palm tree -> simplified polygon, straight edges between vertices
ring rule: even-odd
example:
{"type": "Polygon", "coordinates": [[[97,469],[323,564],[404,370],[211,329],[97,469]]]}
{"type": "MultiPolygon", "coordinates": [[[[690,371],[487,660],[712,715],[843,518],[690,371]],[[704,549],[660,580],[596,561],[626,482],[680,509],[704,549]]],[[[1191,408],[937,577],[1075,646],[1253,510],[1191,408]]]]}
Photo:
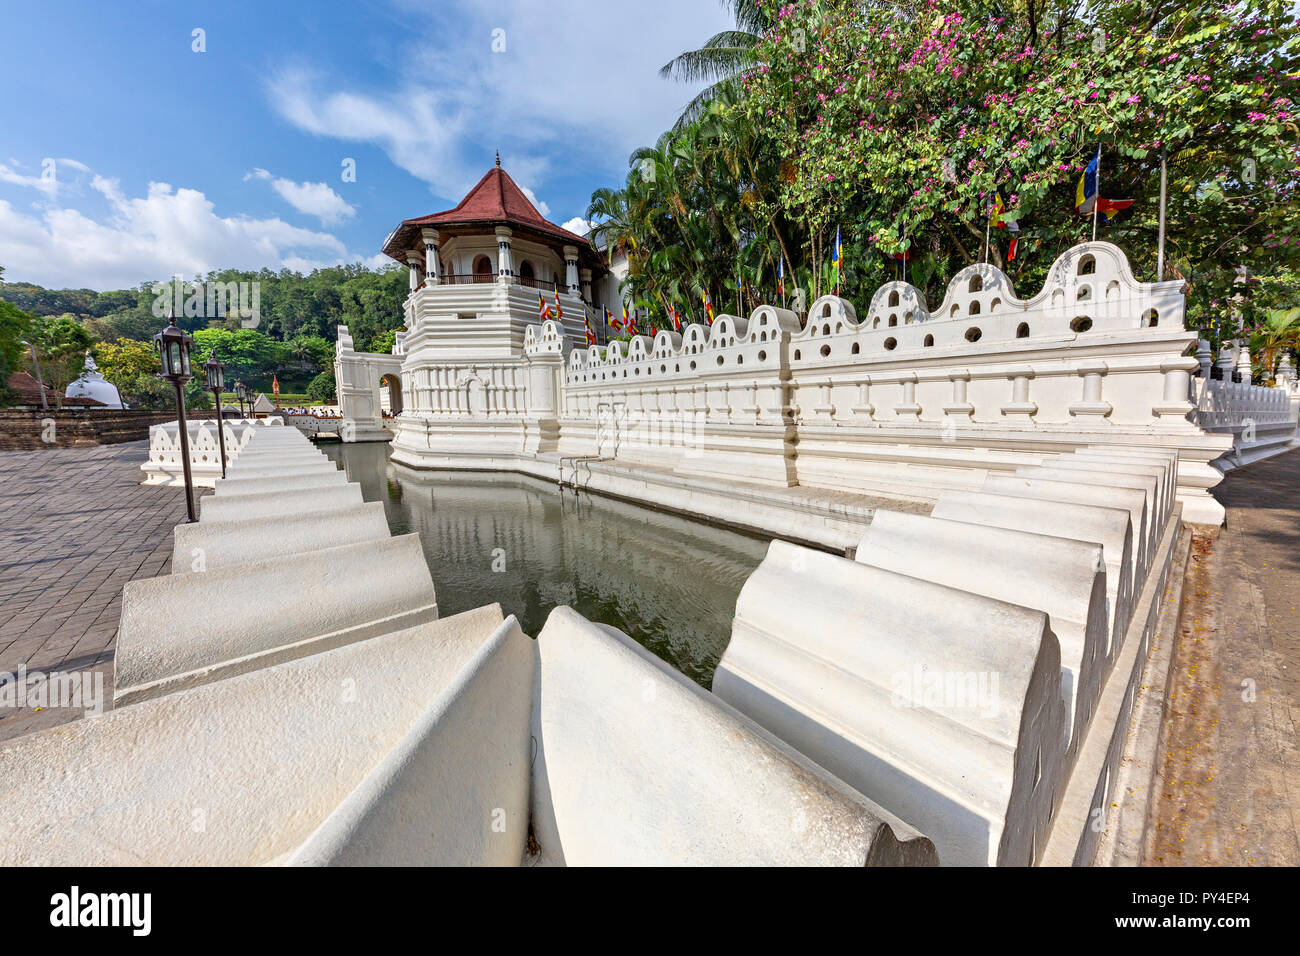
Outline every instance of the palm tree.
{"type": "Polygon", "coordinates": [[[659,72],[662,77],[680,82],[696,83],[703,81],[710,83],[687,104],[673,127],[673,132],[679,132],[700,117],[709,104],[723,92],[736,90],[740,76],[755,63],[754,52],[762,36],[772,25],[769,16],[750,0],[720,0],[725,8],[729,8],[736,21],[736,29],[723,31],[708,39],[700,49],[684,52],[663,66],[659,72]]]}

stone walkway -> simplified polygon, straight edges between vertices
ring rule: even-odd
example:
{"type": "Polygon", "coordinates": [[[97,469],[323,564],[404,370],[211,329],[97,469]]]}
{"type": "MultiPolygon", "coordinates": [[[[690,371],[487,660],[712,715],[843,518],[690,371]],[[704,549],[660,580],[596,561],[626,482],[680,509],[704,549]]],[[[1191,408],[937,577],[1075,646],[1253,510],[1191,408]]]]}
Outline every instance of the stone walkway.
{"type": "MultiPolygon", "coordinates": [[[[27,672],[102,672],[106,710],[112,694],[112,660],[119,622],[121,591],[126,581],[169,573],[173,526],[185,518],[184,492],[176,487],[142,486],[140,465],[149,457],[147,441],[105,446],[0,453],[0,682],[24,667],[27,672]]],[[[0,706],[0,740],[79,717],[83,709],[0,706]]]]}
{"type": "Polygon", "coordinates": [[[1300,451],[1294,451],[1229,474],[1214,493],[1227,509],[1227,523],[1217,536],[1195,536],[1184,591],[1181,627],[1174,653],[1162,743],[1160,784],[1148,824],[1145,863],[1159,865],[1300,865],[1300,755],[1296,737],[1300,722],[1300,451]]]}

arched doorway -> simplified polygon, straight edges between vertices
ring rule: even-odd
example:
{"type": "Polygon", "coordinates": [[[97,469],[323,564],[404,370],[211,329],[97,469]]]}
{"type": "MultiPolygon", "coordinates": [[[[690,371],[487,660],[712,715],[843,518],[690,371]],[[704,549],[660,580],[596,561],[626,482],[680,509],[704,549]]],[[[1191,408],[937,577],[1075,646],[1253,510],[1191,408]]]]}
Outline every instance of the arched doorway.
{"type": "Polygon", "coordinates": [[[473,266],[473,271],[476,282],[489,281],[493,274],[492,265],[488,256],[484,255],[480,255],[475,260],[473,266]]]}
{"type": "Polygon", "coordinates": [[[403,400],[400,376],[392,373],[381,376],[380,382],[381,390],[386,387],[388,391],[389,413],[395,417],[401,415],[403,410],[403,400]]]}
{"type": "Polygon", "coordinates": [[[536,286],[536,278],[534,268],[532,264],[529,260],[523,260],[520,265],[519,275],[521,284],[527,286],[536,286]]]}

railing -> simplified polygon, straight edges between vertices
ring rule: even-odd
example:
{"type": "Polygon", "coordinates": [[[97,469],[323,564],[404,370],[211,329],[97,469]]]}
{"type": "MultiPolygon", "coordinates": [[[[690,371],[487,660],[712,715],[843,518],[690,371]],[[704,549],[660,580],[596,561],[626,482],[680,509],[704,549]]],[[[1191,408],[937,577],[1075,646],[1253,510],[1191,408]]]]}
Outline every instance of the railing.
{"type": "MultiPolygon", "coordinates": [[[[438,285],[483,284],[491,284],[497,281],[497,274],[444,274],[439,276],[438,285]]],[[[521,286],[546,291],[552,291],[556,290],[556,282],[531,277],[515,276],[516,283],[521,286]]]]}

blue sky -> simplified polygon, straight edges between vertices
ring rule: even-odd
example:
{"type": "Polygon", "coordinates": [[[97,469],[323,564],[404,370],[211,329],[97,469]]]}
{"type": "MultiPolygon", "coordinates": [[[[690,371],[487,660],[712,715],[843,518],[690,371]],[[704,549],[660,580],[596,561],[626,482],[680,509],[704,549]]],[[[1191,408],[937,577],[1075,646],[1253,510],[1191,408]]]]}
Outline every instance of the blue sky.
{"type": "Polygon", "coordinates": [[[696,90],[658,78],[658,66],[730,25],[724,9],[709,0],[513,0],[355,0],[351,2],[46,2],[9,6],[0,35],[0,262],[7,280],[103,290],[228,266],[308,269],[347,260],[378,264],[381,242],[399,220],[451,207],[490,166],[499,148],[504,166],[551,220],[563,224],[582,216],[593,187],[621,182],[631,150],[654,140],[696,90]],[[344,181],[344,160],[355,160],[355,182],[344,181]],[[203,52],[196,52],[194,30],[202,30],[203,52]]]}

